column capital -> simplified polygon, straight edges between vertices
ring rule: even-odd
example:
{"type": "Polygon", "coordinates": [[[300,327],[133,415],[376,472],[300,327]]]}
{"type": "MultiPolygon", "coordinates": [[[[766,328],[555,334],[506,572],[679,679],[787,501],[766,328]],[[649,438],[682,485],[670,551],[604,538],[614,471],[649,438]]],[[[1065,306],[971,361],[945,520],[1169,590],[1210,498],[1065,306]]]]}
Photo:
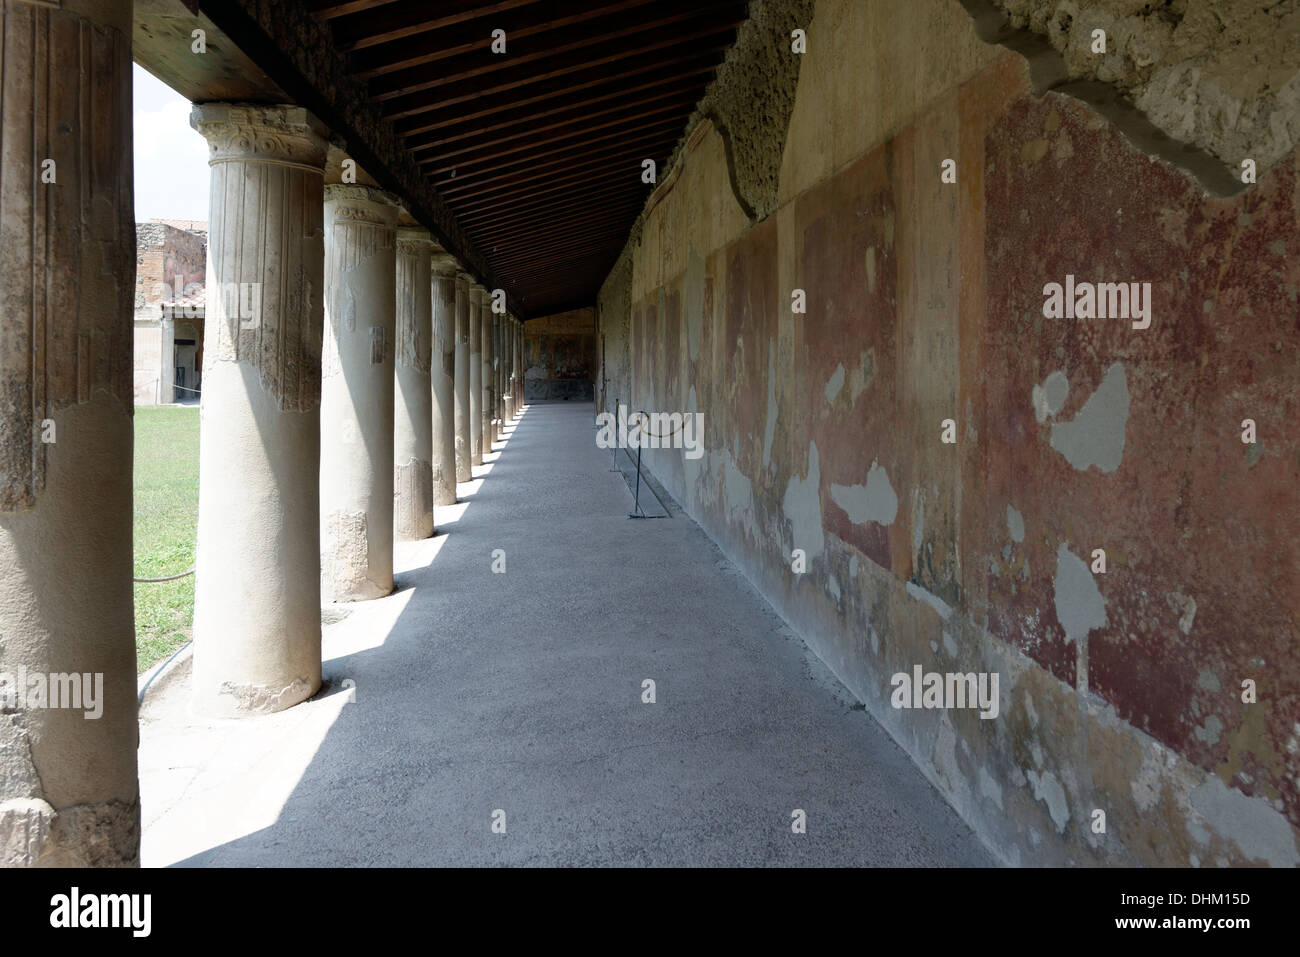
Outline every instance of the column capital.
{"type": "Polygon", "coordinates": [[[475,281],[470,284],[469,290],[471,301],[477,305],[482,305],[486,296],[486,288],[482,285],[475,281]]]}
{"type": "Polygon", "coordinates": [[[431,266],[434,273],[440,277],[447,278],[458,275],[459,263],[453,256],[446,252],[442,245],[434,239],[432,245],[432,255],[431,266]]]}
{"type": "Polygon", "coordinates": [[[327,207],[333,206],[331,218],[334,222],[349,221],[391,227],[395,226],[399,211],[398,201],[390,194],[378,188],[355,184],[327,184],[324,188],[324,202],[327,207]]]}
{"type": "Polygon", "coordinates": [[[398,255],[411,255],[416,256],[429,255],[432,251],[435,244],[429,232],[422,227],[405,225],[399,225],[396,230],[396,250],[398,255]]]}
{"type": "Polygon", "coordinates": [[[323,173],[327,147],[328,128],[305,108],[291,105],[216,102],[194,105],[189,124],[209,142],[210,164],[233,161],[260,162],[297,166],[323,173]]]}

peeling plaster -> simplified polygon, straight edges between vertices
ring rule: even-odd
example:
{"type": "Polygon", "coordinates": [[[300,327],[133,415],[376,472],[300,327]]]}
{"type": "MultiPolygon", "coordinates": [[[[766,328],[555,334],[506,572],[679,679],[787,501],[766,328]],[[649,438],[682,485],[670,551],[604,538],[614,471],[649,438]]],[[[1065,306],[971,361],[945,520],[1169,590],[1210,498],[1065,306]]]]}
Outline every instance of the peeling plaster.
{"type": "Polygon", "coordinates": [[[1011,505],[1007,505],[1006,510],[1006,517],[1009,533],[1013,541],[1017,543],[1023,542],[1025,534],[1025,530],[1023,518],[1020,512],[1011,505]]]}
{"type": "Polygon", "coordinates": [[[802,548],[810,559],[823,553],[825,541],[820,496],[820,481],[819,458],[815,443],[810,443],[808,457],[808,472],[806,478],[800,479],[794,475],[790,477],[782,503],[783,515],[791,523],[792,548],[802,548]]]}
{"type": "Polygon", "coordinates": [[[1130,403],[1130,398],[1124,366],[1115,362],[1107,371],[1101,383],[1072,421],[1065,423],[1053,423],[1051,433],[1051,444],[1074,468],[1083,471],[1094,465],[1103,472],[1114,472],[1121,462],[1130,403]]]}
{"type": "Polygon", "coordinates": [[[945,620],[949,620],[953,614],[953,609],[938,596],[910,581],[906,585],[906,591],[912,597],[929,605],[945,620]]]}
{"type": "Polygon", "coordinates": [[[978,780],[980,792],[997,806],[999,810],[1003,809],[1003,794],[1001,785],[991,776],[985,767],[980,766],[978,772],[978,780]]]}
{"type": "Polygon", "coordinates": [[[1048,375],[1042,386],[1034,385],[1032,396],[1035,416],[1040,425],[1045,423],[1047,419],[1060,411],[1068,398],[1069,386],[1068,378],[1061,371],[1054,371],[1048,375]]]}
{"type": "Polygon", "coordinates": [[[1056,615],[1065,630],[1067,641],[1076,641],[1086,637],[1091,630],[1104,626],[1107,622],[1105,604],[1088,565],[1072,553],[1066,544],[1062,543],[1058,548],[1056,573],[1054,579],[1054,599],[1056,615]]]}
{"type": "Polygon", "coordinates": [[[1294,832],[1285,818],[1262,800],[1250,798],[1238,790],[1229,788],[1217,777],[1212,776],[1191,792],[1190,803],[1210,824],[1215,832],[1235,842],[1247,858],[1264,860],[1273,867],[1295,867],[1300,865],[1300,854],[1297,850],[1294,832]]]}
{"type": "Polygon", "coordinates": [[[845,511],[855,524],[874,522],[887,526],[892,524],[897,517],[898,507],[898,498],[891,485],[886,470],[873,461],[865,485],[847,486],[832,484],[830,490],[832,500],[845,511]]]}
{"type": "Polygon", "coordinates": [[[767,409],[762,460],[765,469],[771,466],[771,456],[778,416],[778,407],[776,393],[775,354],[774,344],[769,338],[768,359],[767,409]]]}
{"type": "Polygon", "coordinates": [[[825,386],[824,393],[828,403],[833,402],[843,387],[845,380],[845,370],[843,364],[839,364],[825,386]]]}
{"type": "Polygon", "coordinates": [[[1042,801],[1046,804],[1053,823],[1059,833],[1064,833],[1071,815],[1066,794],[1063,787],[1052,772],[1046,771],[1041,774],[1032,770],[1026,773],[1036,800],[1042,801]]]}

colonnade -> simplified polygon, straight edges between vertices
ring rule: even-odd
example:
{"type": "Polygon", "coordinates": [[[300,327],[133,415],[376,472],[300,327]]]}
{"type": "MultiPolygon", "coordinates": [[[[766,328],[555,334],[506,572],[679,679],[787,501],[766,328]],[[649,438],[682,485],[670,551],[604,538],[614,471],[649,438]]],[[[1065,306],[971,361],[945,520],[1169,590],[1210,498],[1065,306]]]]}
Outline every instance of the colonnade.
{"type": "Polygon", "coordinates": [[[262,282],[259,315],[235,317],[210,309],[207,336],[212,375],[204,371],[194,668],[195,705],[204,713],[229,716],[280,710],[313,695],[320,687],[320,604],[382,598],[393,590],[393,542],[434,535],[434,505],[454,503],[456,481],[467,481],[503,435],[504,392],[515,392],[516,369],[507,376],[507,339],[518,339],[520,322],[492,308],[493,296],[402,209],[397,198],[374,185],[326,181],[326,131],[302,108],[213,103],[194,107],[192,123],[211,144],[213,169],[210,209],[209,275],[224,282],[262,282]]]}
{"type": "MultiPolygon", "coordinates": [[[[310,698],[321,686],[321,602],[373,599],[392,592],[394,541],[432,536],[435,505],[449,505],[522,405],[521,322],[491,308],[492,295],[402,209],[397,198],[372,185],[325,181],[330,131],[298,106],[213,102],[195,106],[190,123],[209,141],[211,172],[192,679],[194,708],[215,717],[274,712],[310,698]]],[[[62,5],[4,4],[5,71],[0,80],[0,173],[7,185],[0,224],[0,371],[6,407],[0,419],[0,858],[0,865],[130,865],[138,862],[140,825],[132,555],[134,221],[131,100],[132,0],[66,0],[62,5]],[[90,695],[98,679],[98,699],[70,706],[72,693],[90,695]]]]}

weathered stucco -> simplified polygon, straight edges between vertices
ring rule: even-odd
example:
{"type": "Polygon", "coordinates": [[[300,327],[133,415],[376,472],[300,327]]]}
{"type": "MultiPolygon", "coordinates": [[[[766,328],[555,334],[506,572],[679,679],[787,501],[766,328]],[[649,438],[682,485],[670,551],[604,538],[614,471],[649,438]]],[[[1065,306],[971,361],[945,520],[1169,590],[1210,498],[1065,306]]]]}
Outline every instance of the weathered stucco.
{"type": "Polygon", "coordinates": [[[1242,0],[964,0],[975,15],[989,9],[1005,15],[1007,28],[1041,39],[1054,55],[1050,81],[1090,97],[1086,82],[1097,81],[1114,90],[1172,140],[1198,148],[1222,161],[1235,174],[1244,158],[1253,158],[1260,169],[1269,168],[1288,156],[1300,139],[1300,7],[1294,3],[1242,0]],[[1096,30],[1105,32],[1105,52],[1100,52],[1096,30]]]}
{"type": "Polygon", "coordinates": [[[1035,93],[1025,58],[986,44],[958,0],[820,1],[811,22],[780,168],[779,209],[754,224],[732,189],[724,140],[707,120],[692,130],[671,181],[661,184],[599,298],[602,404],[704,413],[704,456],[690,461],[678,450],[645,450],[649,468],[906,749],[967,820],[1010,863],[1298,864],[1296,621],[1300,567],[1296,370],[1300,155],[1293,149],[1236,196],[1215,199],[1190,172],[1144,153],[1123,130],[1078,97],[1035,93]],[[891,708],[890,675],[913,669],[999,673],[1000,713],[891,708]],[[1044,286],[1071,274],[1084,282],[1151,282],[1152,320],[1044,318],[1044,286]],[[1241,443],[1244,418],[1256,420],[1259,444],[1241,443]],[[1242,702],[1243,679],[1258,684],[1257,702],[1242,702]],[[941,181],[943,160],[955,160],[955,184],[941,181]],[[792,311],[793,291],[803,290],[807,312],[792,311]],[[1094,832],[1095,810],[1106,811],[1106,832],[1094,832]],[[806,572],[792,569],[794,549],[804,552],[806,572]]]}

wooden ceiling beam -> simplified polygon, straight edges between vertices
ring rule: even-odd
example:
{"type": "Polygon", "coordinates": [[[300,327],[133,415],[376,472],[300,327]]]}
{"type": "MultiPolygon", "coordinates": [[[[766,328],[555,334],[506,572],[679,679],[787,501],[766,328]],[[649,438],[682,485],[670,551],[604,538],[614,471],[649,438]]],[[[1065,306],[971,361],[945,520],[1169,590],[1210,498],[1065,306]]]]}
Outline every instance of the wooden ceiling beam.
{"type": "MultiPolygon", "coordinates": [[[[479,51],[489,52],[493,38],[487,24],[467,21],[437,31],[434,36],[421,35],[405,37],[360,49],[353,53],[354,73],[363,80],[479,51]]],[[[498,28],[506,30],[507,51],[517,41],[549,32],[557,31],[652,3],[659,4],[665,0],[604,0],[575,11],[573,3],[563,0],[544,0],[501,20],[498,28]]]]}
{"type": "Polygon", "coordinates": [[[453,150],[437,151],[436,157],[446,160],[494,149],[500,156],[511,150],[537,147],[585,132],[591,132],[641,120],[647,117],[671,111],[688,116],[699,97],[698,88],[693,85],[688,89],[670,89],[654,95],[587,114],[579,118],[542,125],[514,125],[509,131],[494,139],[471,142],[453,150]]]}
{"type": "Polygon", "coordinates": [[[431,157],[420,164],[426,173],[440,183],[453,169],[459,179],[521,166],[527,169],[537,169],[536,162],[550,156],[586,156],[592,147],[611,142],[628,142],[628,138],[654,131],[681,131],[686,124],[686,115],[677,104],[634,117],[626,117],[614,124],[598,126],[599,135],[587,135],[585,130],[531,143],[517,144],[509,150],[480,152],[475,156],[463,156],[458,162],[440,166],[432,165],[443,157],[431,157]]]}
{"type": "MultiPolygon", "coordinates": [[[[371,101],[388,104],[384,108],[390,119],[399,119],[437,108],[412,99],[413,95],[437,88],[447,88],[450,95],[442,101],[452,103],[529,86],[539,82],[692,42],[699,37],[732,32],[736,24],[729,18],[725,21],[712,20],[697,11],[693,14],[684,13],[664,18],[666,24],[654,29],[646,29],[647,24],[637,23],[618,32],[631,38],[631,42],[604,55],[592,58],[564,56],[592,43],[608,44],[614,37],[608,36],[519,56],[499,57],[496,62],[482,63],[459,72],[444,64],[419,67],[373,81],[370,86],[371,101]],[[701,18],[693,33],[683,26],[693,16],[701,18]],[[530,64],[536,67],[530,71],[521,68],[530,64]]],[[[717,11],[709,6],[704,8],[705,13],[717,11]]],[[[734,0],[724,0],[730,6],[734,0]]]]}
{"type": "MultiPolygon", "coordinates": [[[[563,173],[573,169],[578,160],[571,156],[565,156],[550,162],[529,166],[526,174],[522,176],[520,170],[512,169],[489,176],[481,176],[487,170],[481,170],[457,183],[455,177],[446,177],[434,185],[449,203],[455,205],[458,197],[466,193],[481,194],[485,186],[507,180],[514,184],[547,178],[551,172],[563,173]]],[[[643,135],[630,137],[599,150],[587,151],[582,154],[585,158],[593,159],[617,153],[626,154],[636,146],[643,152],[650,151],[652,159],[656,153],[661,156],[681,135],[670,127],[668,132],[646,131],[643,135]]],[[[636,168],[632,172],[639,176],[641,163],[636,163],[636,168]]]]}
{"type": "Polygon", "coordinates": [[[406,2],[382,11],[360,10],[332,25],[336,34],[336,43],[341,50],[348,53],[422,33],[432,32],[476,19],[498,16],[542,0],[440,0],[437,6],[422,1],[406,2]]]}
{"type": "Polygon", "coordinates": [[[609,64],[581,73],[530,85],[530,95],[522,96],[516,90],[498,96],[470,97],[454,102],[449,100],[429,101],[427,114],[394,123],[395,132],[409,143],[423,134],[453,127],[468,128],[480,119],[507,111],[523,112],[550,101],[560,102],[563,110],[582,103],[575,98],[580,91],[612,87],[615,92],[623,89],[628,78],[649,73],[665,77],[685,74],[696,67],[710,73],[716,69],[718,58],[726,45],[720,37],[707,47],[676,57],[649,55],[609,64]]]}

